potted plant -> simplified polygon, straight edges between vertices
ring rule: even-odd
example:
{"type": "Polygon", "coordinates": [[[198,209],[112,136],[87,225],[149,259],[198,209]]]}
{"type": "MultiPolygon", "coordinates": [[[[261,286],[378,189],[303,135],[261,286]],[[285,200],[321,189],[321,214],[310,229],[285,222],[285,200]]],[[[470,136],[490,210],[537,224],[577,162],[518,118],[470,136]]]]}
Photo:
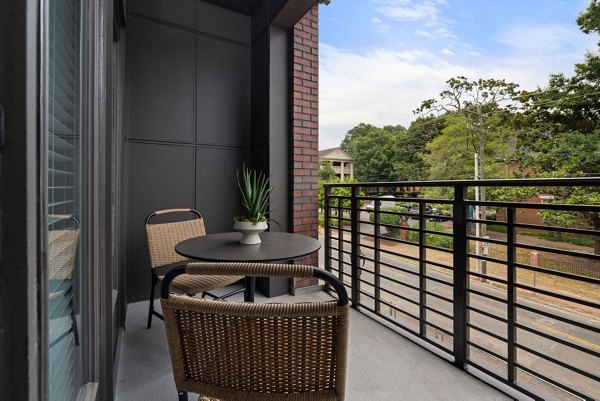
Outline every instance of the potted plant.
{"type": "Polygon", "coordinates": [[[249,245],[260,244],[261,240],[259,234],[268,228],[268,219],[270,195],[272,191],[270,184],[270,178],[262,172],[249,169],[244,163],[241,173],[238,169],[237,175],[238,187],[239,187],[242,200],[243,214],[234,217],[234,229],[242,233],[242,237],[240,243],[249,245]]]}

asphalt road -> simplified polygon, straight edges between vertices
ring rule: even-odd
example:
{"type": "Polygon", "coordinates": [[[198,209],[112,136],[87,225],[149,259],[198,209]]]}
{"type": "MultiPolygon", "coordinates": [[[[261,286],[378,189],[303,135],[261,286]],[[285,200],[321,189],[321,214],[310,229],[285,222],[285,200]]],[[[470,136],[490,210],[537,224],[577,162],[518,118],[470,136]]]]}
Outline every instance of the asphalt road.
{"type": "MultiPolygon", "coordinates": [[[[577,345],[600,354],[600,335],[591,331],[540,315],[519,309],[516,320],[521,324],[577,345]]],[[[599,375],[600,358],[522,330],[517,330],[517,342],[548,356],[595,375],[599,375]]],[[[565,369],[536,355],[518,349],[516,358],[520,364],[596,399],[600,399],[600,382],[590,379],[571,370],[565,369]]],[[[381,298],[414,315],[419,315],[419,307],[398,297],[400,295],[418,302],[419,296],[417,291],[382,278],[380,287],[388,292],[381,291],[381,298]]],[[[600,320],[597,316],[585,315],[530,298],[520,296],[518,302],[555,315],[600,328],[600,320]]],[[[470,340],[485,349],[507,357],[507,343],[470,328],[469,333],[470,340]]],[[[507,337],[507,325],[502,322],[471,311],[469,320],[472,324],[483,328],[503,338],[507,337]]],[[[506,304],[487,298],[471,294],[469,304],[495,316],[506,318],[506,304]]],[[[506,363],[470,346],[470,359],[506,377],[506,363]]],[[[429,268],[427,275],[450,283],[446,286],[427,279],[428,290],[452,300],[451,275],[429,268]]],[[[557,391],[555,387],[534,378],[523,372],[518,372],[519,383],[526,387],[533,387],[562,399],[569,399],[564,392],[557,391]]],[[[380,270],[382,275],[413,286],[419,287],[418,276],[391,268],[382,265],[380,270]]],[[[382,304],[381,313],[393,318],[403,325],[418,331],[418,321],[382,304]]],[[[500,298],[506,299],[506,291],[477,281],[472,281],[469,288],[500,298]]],[[[427,296],[426,305],[452,316],[452,304],[432,296],[427,296]]],[[[427,333],[429,338],[450,348],[452,347],[452,337],[430,326],[427,333]]],[[[381,261],[411,271],[417,272],[417,265],[392,256],[385,256],[382,252],[381,261]]],[[[428,310],[426,320],[452,332],[452,320],[428,310]]],[[[374,263],[366,259],[361,279],[372,284],[375,276],[368,272],[374,270],[374,263]]],[[[361,289],[369,293],[373,293],[373,287],[362,282],[361,289]]],[[[366,258],[374,258],[372,250],[362,248],[366,258]]],[[[361,302],[373,306],[373,301],[364,295],[361,302]]],[[[343,259],[349,263],[351,258],[347,254],[343,259]]],[[[350,250],[349,244],[344,244],[346,251],[350,250]]],[[[365,224],[360,231],[367,232],[365,224]]],[[[334,247],[338,246],[334,240],[334,247]]],[[[349,273],[349,266],[345,271],[349,273]]]]}

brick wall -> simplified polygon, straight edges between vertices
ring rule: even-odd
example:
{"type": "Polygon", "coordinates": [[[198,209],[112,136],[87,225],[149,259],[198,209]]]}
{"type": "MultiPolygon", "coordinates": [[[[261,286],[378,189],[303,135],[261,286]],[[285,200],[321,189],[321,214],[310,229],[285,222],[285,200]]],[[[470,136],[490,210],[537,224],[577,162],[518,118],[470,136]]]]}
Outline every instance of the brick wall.
{"type": "MultiPolygon", "coordinates": [[[[293,99],[292,156],[291,154],[293,180],[292,181],[292,232],[311,236],[317,238],[318,234],[317,184],[318,176],[318,26],[318,4],[295,25],[293,32],[293,80],[292,87],[293,99]]],[[[318,256],[316,253],[295,262],[313,265],[318,265],[318,256]]],[[[297,279],[294,284],[295,288],[304,287],[318,283],[315,279],[301,280],[297,279]]]]}

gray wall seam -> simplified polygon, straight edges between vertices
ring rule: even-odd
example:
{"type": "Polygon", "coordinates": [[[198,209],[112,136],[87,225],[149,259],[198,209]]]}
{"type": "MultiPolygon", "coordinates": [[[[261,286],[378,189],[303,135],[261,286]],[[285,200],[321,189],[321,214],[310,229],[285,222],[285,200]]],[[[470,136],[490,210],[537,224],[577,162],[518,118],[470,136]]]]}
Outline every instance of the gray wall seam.
{"type": "Polygon", "coordinates": [[[211,34],[201,31],[196,30],[186,27],[147,16],[133,12],[128,12],[129,17],[135,17],[142,20],[155,23],[191,33],[216,40],[243,47],[250,48],[252,44],[238,41],[211,34]]]}

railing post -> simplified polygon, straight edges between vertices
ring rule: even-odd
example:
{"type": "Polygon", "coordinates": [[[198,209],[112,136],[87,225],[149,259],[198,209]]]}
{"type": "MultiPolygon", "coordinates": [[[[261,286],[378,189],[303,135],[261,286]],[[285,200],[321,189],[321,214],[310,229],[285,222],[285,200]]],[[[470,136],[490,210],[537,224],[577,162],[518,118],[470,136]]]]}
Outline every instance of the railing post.
{"type": "Polygon", "coordinates": [[[374,272],[375,274],[374,279],[375,289],[374,287],[375,303],[375,307],[376,313],[381,313],[381,281],[380,277],[381,271],[381,266],[380,262],[381,254],[381,237],[380,214],[380,202],[377,200],[375,200],[374,207],[374,233],[375,237],[374,242],[375,247],[374,256],[374,272]]]}
{"type": "Polygon", "coordinates": [[[426,232],[425,234],[426,226],[426,202],[419,202],[419,233],[418,231],[419,238],[419,318],[420,336],[426,336],[426,318],[427,320],[426,311],[426,274],[425,270],[426,260],[426,249],[424,245],[426,244],[426,232]]]}
{"type": "Polygon", "coordinates": [[[468,265],[467,218],[467,206],[466,202],[467,194],[467,187],[464,185],[455,185],[454,190],[453,215],[453,312],[454,319],[453,326],[453,347],[455,359],[455,365],[464,370],[467,358],[467,323],[468,319],[467,312],[467,303],[468,299],[467,294],[468,283],[467,276],[468,265]]]}
{"type": "Polygon", "coordinates": [[[331,187],[327,185],[324,185],[324,215],[325,247],[324,251],[325,263],[325,267],[326,271],[330,272],[332,271],[331,260],[331,251],[332,247],[331,242],[331,226],[330,228],[331,221],[330,217],[331,187]]]}
{"type": "Polygon", "coordinates": [[[360,295],[359,289],[360,285],[359,276],[360,272],[359,267],[359,225],[360,221],[359,210],[359,201],[358,196],[360,196],[360,188],[357,186],[351,186],[351,272],[352,276],[351,281],[352,281],[351,298],[353,307],[358,307],[360,302],[360,295]]]}
{"type": "Polygon", "coordinates": [[[516,293],[515,289],[516,277],[515,267],[516,257],[516,249],[515,245],[516,239],[516,231],[514,226],[516,219],[516,209],[508,207],[507,210],[507,298],[507,322],[508,326],[507,341],[507,353],[508,365],[507,380],[513,384],[516,380],[516,350],[515,346],[517,331],[515,326],[516,320],[516,293]]]}

